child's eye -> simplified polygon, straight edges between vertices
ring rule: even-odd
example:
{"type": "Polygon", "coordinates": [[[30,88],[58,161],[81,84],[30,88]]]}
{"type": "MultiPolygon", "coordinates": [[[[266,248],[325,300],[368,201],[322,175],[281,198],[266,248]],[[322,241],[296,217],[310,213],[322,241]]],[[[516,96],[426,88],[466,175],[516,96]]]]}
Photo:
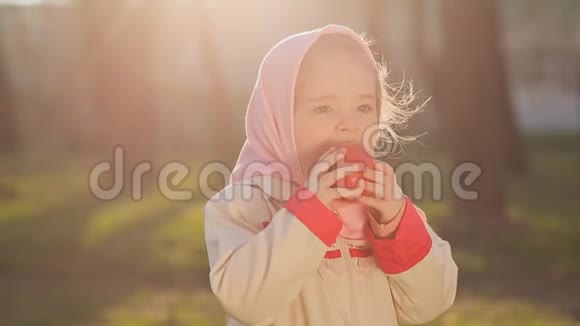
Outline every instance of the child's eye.
{"type": "Polygon", "coordinates": [[[328,106],[320,106],[313,109],[313,111],[317,113],[326,113],[330,111],[332,109],[328,106]]]}
{"type": "Polygon", "coordinates": [[[358,107],[358,110],[362,112],[369,112],[373,110],[373,108],[369,105],[362,105],[358,107]]]}

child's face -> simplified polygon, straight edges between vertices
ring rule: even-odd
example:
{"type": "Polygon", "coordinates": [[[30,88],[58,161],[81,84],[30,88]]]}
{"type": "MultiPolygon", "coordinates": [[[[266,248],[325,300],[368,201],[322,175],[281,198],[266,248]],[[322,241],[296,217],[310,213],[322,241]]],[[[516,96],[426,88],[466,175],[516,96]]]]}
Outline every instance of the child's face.
{"type": "Polygon", "coordinates": [[[311,168],[322,153],[331,146],[347,142],[361,142],[365,129],[378,122],[377,93],[377,76],[376,71],[371,62],[353,41],[340,36],[329,35],[315,43],[310,49],[303,60],[299,73],[295,90],[294,127],[296,143],[298,154],[303,170],[308,174],[311,168]]]}

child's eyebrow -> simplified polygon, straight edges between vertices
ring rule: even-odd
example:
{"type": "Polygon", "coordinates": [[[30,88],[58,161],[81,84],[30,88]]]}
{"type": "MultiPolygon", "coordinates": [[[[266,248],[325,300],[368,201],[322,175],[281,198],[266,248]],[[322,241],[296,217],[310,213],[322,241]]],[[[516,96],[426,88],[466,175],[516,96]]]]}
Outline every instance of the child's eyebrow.
{"type": "MultiPolygon", "coordinates": [[[[325,100],[334,100],[338,98],[338,96],[336,95],[322,95],[324,96],[315,97],[311,97],[307,99],[308,101],[317,102],[325,100]]],[[[359,93],[358,98],[363,99],[373,100],[375,99],[375,95],[371,94],[360,94],[359,93]]]]}
{"type": "Polygon", "coordinates": [[[359,98],[365,99],[374,100],[376,95],[372,94],[361,94],[360,93],[359,98]]]}

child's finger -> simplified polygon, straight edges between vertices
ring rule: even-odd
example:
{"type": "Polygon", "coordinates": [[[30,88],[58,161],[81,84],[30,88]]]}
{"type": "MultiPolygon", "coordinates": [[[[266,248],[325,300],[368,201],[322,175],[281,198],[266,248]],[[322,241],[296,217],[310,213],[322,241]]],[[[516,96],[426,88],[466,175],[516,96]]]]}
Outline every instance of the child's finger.
{"type": "Polygon", "coordinates": [[[396,200],[399,200],[404,198],[404,194],[401,187],[395,182],[393,184],[393,189],[392,198],[396,200]]]}
{"type": "Polygon", "coordinates": [[[336,150],[337,148],[337,146],[332,146],[325,151],[325,152],[320,155],[321,160],[322,159],[332,152],[336,150]]]}
{"type": "MultiPolygon", "coordinates": [[[[368,193],[372,194],[375,198],[379,198],[383,199],[387,198],[388,191],[384,185],[372,182],[366,182],[365,180],[364,184],[364,189],[366,193],[368,193]]],[[[360,181],[364,181],[364,180],[361,179],[360,181]]]]}
{"type": "Polygon", "coordinates": [[[326,155],[321,157],[316,163],[313,168],[313,173],[316,173],[318,175],[327,171],[342,158],[344,157],[344,150],[335,148],[335,149],[326,155]]]}
{"type": "Polygon", "coordinates": [[[391,195],[395,193],[397,182],[396,175],[394,169],[389,164],[382,162],[378,161],[375,166],[377,170],[381,171],[384,175],[384,180],[385,190],[387,194],[387,195],[391,195]]]}
{"type": "Polygon", "coordinates": [[[361,184],[357,184],[357,187],[350,189],[352,188],[339,187],[335,188],[331,188],[335,197],[335,199],[351,199],[353,200],[359,198],[362,194],[364,190],[364,188],[361,184]]]}
{"type": "Polygon", "coordinates": [[[346,177],[347,173],[352,172],[361,171],[364,167],[358,163],[353,164],[345,165],[324,174],[320,177],[320,186],[326,188],[333,186],[339,179],[346,177]]]}
{"type": "Polygon", "coordinates": [[[340,158],[339,154],[341,153],[336,149],[325,156],[324,156],[319,159],[310,170],[309,178],[309,182],[312,183],[320,179],[323,174],[328,171],[333,164],[340,158]]]}
{"type": "Polygon", "coordinates": [[[367,180],[371,181],[380,185],[384,185],[387,181],[386,175],[381,171],[379,170],[375,170],[370,168],[366,168],[363,173],[363,178],[367,180]]]}
{"type": "Polygon", "coordinates": [[[385,175],[389,176],[394,174],[394,169],[388,164],[384,162],[380,161],[376,161],[375,164],[375,169],[380,171],[384,173],[385,175]]]}
{"type": "Polygon", "coordinates": [[[341,148],[340,149],[336,149],[328,154],[322,158],[322,161],[326,162],[328,164],[328,168],[327,169],[337,163],[340,159],[344,158],[344,157],[346,150],[341,148]]]}

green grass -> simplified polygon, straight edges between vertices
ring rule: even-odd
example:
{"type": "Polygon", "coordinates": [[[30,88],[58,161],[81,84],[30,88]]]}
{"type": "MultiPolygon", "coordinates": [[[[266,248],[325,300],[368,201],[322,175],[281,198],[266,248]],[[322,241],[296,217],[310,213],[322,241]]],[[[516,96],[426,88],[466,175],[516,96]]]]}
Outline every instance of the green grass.
{"type": "Polygon", "coordinates": [[[21,219],[40,215],[52,209],[64,206],[68,204],[80,196],[86,195],[88,187],[84,178],[84,171],[76,170],[70,170],[68,171],[60,171],[45,173],[34,173],[23,175],[0,175],[0,225],[13,219],[21,219]],[[54,185],[60,185],[55,192],[54,185]]]}
{"type": "MultiPolygon", "coordinates": [[[[16,173],[0,175],[0,325],[224,325],[223,313],[208,287],[208,271],[203,232],[202,201],[172,202],[153,192],[146,193],[140,202],[123,197],[106,203],[89,196],[87,184],[88,172],[68,169],[37,172],[16,169],[16,173]]],[[[449,217],[450,210],[447,201],[422,201],[417,204],[425,210],[436,230],[451,241],[455,258],[460,268],[460,284],[456,303],[451,310],[429,325],[446,326],[579,325],[580,311],[577,295],[580,291],[580,175],[580,154],[574,137],[550,137],[529,139],[532,174],[509,180],[508,224],[503,227],[487,226],[476,221],[459,221],[449,217]]],[[[181,187],[195,190],[193,173],[181,187]]]]}
{"type": "Polygon", "coordinates": [[[531,304],[523,300],[508,300],[504,299],[494,300],[483,299],[474,297],[462,297],[454,306],[450,311],[435,321],[428,324],[434,326],[512,326],[516,325],[535,326],[545,325],[556,326],[572,326],[580,324],[572,318],[552,307],[545,305],[537,305],[531,304]]]}

